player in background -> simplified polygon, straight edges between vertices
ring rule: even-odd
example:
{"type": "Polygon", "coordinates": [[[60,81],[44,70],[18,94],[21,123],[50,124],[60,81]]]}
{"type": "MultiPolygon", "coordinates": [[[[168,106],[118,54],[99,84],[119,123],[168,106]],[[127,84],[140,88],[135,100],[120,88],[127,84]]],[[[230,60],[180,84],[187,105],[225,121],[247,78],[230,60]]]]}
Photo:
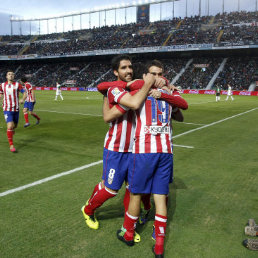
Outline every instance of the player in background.
{"type": "Polygon", "coordinates": [[[56,101],[59,95],[61,99],[62,101],[63,99],[61,87],[61,85],[58,80],[56,83],[56,94],[55,99],[56,101]]]}
{"type": "MultiPolygon", "coordinates": [[[[99,224],[95,216],[96,209],[109,199],[116,196],[123,183],[127,178],[129,154],[131,154],[132,138],[134,134],[134,130],[132,122],[133,118],[133,111],[128,109],[137,109],[145,99],[148,93],[150,88],[154,82],[154,77],[150,74],[145,77],[143,87],[136,94],[132,95],[128,92],[116,86],[109,88],[108,93],[108,101],[104,98],[103,115],[105,122],[108,118],[107,113],[107,105],[117,112],[123,115],[110,123],[110,128],[105,137],[103,157],[103,172],[102,181],[96,185],[91,196],[87,202],[82,208],[82,212],[86,221],[86,224],[91,228],[98,229],[99,224]],[[116,106],[117,102],[122,102],[127,105],[120,104],[116,106]]],[[[126,55],[118,55],[112,61],[112,66],[114,74],[117,78],[118,84],[126,84],[132,80],[133,72],[131,58],[126,55]]],[[[124,199],[124,203],[126,211],[129,203],[128,199],[130,195],[128,191],[126,191],[124,199]]]]}
{"type": "Polygon", "coordinates": [[[217,85],[216,88],[215,93],[216,91],[215,95],[216,93],[216,102],[220,101],[220,99],[221,89],[219,85],[217,85]]]}
{"type": "Polygon", "coordinates": [[[32,85],[28,82],[27,81],[26,77],[24,77],[20,79],[20,82],[23,86],[26,91],[27,95],[26,102],[25,100],[23,111],[25,122],[24,128],[30,126],[29,119],[29,114],[36,118],[36,124],[39,124],[40,120],[40,118],[37,114],[33,112],[35,104],[36,104],[35,92],[32,85]]]}
{"type": "Polygon", "coordinates": [[[228,84],[228,88],[226,102],[228,99],[230,95],[232,102],[234,100],[233,96],[231,95],[233,95],[232,90],[232,88],[230,84],[228,84]]]}
{"type": "MultiPolygon", "coordinates": [[[[156,242],[153,251],[156,257],[163,257],[167,217],[167,197],[169,189],[169,184],[172,179],[173,163],[171,119],[173,110],[173,106],[168,104],[164,99],[165,91],[161,90],[160,100],[153,97],[156,91],[152,89],[150,97],[149,95],[144,104],[139,109],[135,111],[136,115],[136,120],[135,139],[133,148],[133,152],[130,158],[130,164],[128,176],[129,181],[130,199],[128,210],[125,215],[123,226],[117,233],[117,238],[130,246],[134,245],[133,238],[135,228],[140,212],[140,205],[143,194],[153,193],[156,211],[155,220],[154,224],[155,228],[156,242]]],[[[163,64],[154,59],[148,66],[149,73],[153,74],[156,78],[162,76],[163,70],[163,64]]],[[[179,103],[179,107],[186,109],[189,107],[179,94],[178,96],[174,96],[175,100],[179,103]]]]}
{"type": "Polygon", "coordinates": [[[0,99],[3,95],[3,109],[5,120],[7,124],[7,136],[10,147],[10,151],[12,152],[16,152],[13,141],[13,137],[15,133],[15,128],[17,127],[19,119],[19,103],[24,103],[26,97],[26,93],[21,84],[17,82],[13,81],[15,76],[13,71],[9,70],[8,72],[7,70],[6,77],[7,81],[1,84],[0,91],[0,99]],[[19,92],[23,92],[23,99],[19,101],[19,92]]]}

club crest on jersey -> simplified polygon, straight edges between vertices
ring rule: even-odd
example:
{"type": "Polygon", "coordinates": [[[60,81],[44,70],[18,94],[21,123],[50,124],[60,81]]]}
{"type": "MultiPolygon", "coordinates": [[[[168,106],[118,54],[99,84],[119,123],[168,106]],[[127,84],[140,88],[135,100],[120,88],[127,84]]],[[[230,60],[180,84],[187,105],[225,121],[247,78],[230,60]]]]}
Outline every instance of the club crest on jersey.
{"type": "Polygon", "coordinates": [[[121,91],[117,88],[114,88],[111,92],[114,96],[118,95],[120,92],[121,91]]]}

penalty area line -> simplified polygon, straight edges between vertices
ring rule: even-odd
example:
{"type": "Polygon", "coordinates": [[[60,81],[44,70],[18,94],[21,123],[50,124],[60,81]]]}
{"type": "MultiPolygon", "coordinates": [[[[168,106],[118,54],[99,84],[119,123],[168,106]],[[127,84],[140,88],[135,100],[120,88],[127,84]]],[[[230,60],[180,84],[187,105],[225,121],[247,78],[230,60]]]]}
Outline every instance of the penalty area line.
{"type": "Polygon", "coordinates": [[[65,112],[56,111],[46,110],[38,110],[36,111],[45,112],[55,113],[62,114],[69,114],[76,115],[91,116],[103,116],[101,115],[94,114],[80,113],[65,112]]]}
{"type": "Polygon", "coordinates": [[[175,147],[179,147],[191,149],[195,148],[192,146],[181,145],[173,144],[173,148],[175,145],[175,147]]]}
{"type": "MultiPolygon", "coordinates": [[[[100,159],[99,161],[88,164],[81,167],[80,167],[64,172],[45,178],[34,182],[17,188],[11,189],[7,191],[0,193],[0,197],[2,197],[31,187],[50,181],[63,176],[68,175],[81,170],[97,165],[103,163],[102,159],[101,161],[100,159]]],[[[185,132],[175,136],[172,138],[174,139],[187,134],[209,127],[228,120],[245,114],[254,111],[258,109],[258,108],[254,108],[254,109],[249,110],[232,116],[215,122],[196,128],[185,132]]]]}
{"type": "Polygon", "coordinates": [[[16,192],[21,191],[28,188],[50,181],[63,176],[71,174],[96,165],[103,163],[102,159],[101,161],[100,159],[99,161],[88,164],[74,169],[57,174],[40,180],[34,182],[29,184],[27,184],[17,188],[11,189],[7,191],[0,193],[0,197],[2,197],[16,192]]]}
{"type": "Polygon", "coordinates": [[[178,135],[173,136],[173,139],[177,138],[190,133],[206,128],[223,122],[234,118],[248,113],[254,111],[258,109],[258,108],[254,108],[252,109],[238,114],[222,119],[217,121],[200,127],[187,131],[178,135]]]}

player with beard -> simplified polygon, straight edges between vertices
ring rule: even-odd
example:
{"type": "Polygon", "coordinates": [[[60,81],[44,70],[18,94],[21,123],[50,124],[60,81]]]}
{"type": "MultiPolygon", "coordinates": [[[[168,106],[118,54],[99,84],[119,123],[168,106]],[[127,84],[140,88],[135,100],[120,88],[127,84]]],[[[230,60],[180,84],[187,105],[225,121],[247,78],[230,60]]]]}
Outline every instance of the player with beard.
{"type": "MultiPolygon", "coordinates": [[[[107,115],[106,108],[111,108],[120,114],[124,114],[110,123],[110,128],[105,137],[103,157],[103,172],[102,181],[96,185],[91,196],[82,208],[82,212],[84,216],[87,226],[93,229],[98,229],[99,223],[95,216],[96,209],[109,199],[116,196],[124,181],[126,182],[129,163],[128,163],[132,148],[132,140],[134,135],[133,118],[133,110],[138,109],[145,99],[150,89],[154,82],[154,75],[149,74],[144,77],[144,85],[137,93],[133,95],[121,88],[116,86],[110,87],[107,94],[107,99],[104,99],[103,112],[104,120],[108,120],[107,115]]],[[[117,82],[126,84],[132,80],[133,73],[131,57],[125,55],[119,55],[112,59],[112,67],[114,74],[117,78],[117,82]]],[[[127,206],[129,202],[129,191],[125,196],[124,201],[125,205],[127,206]]]]}

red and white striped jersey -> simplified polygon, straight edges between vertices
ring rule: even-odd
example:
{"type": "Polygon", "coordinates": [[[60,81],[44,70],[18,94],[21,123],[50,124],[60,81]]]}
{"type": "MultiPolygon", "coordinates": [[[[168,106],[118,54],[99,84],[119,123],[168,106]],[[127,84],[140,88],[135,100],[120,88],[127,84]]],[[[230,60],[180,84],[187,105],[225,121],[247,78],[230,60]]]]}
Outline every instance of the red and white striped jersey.
{"type": "Polygon", "coordinates": [[[17,82],[14,82],[10,84],[7,83],[9,82],[4,82],[6,83],[2,83],[0,89],[0,94],[3,94],[3,111],[18,111],[19,109],[19,92],[23,89],[22,85],[17,82]]]}
{"type": "Polygon", "coordinates": [[[27,95],[26,101],[29,102],[34,102],[36,101],[33,97],[32,93],[33,87],[29,82],[26,82],[25,84],[25,88],[27,95]]]}
{"type": "Polygon", "coordinates": [[[120,99],[128,92],[123,89],[119,87],[111,87],[108,91],[107,95],[110,106],[110,108],[115,105],[123,113],[123,115],[110,123],[110,128],[106,135],[104,145],[105,148],[113,151],[120,152],[132,152],[133,139],[134,135],[134,128],[133,124],[134,116],[134,112],[128,108],[123,106],[119,104],[120,99]]]}
{"type": "Polygon", "coordinates": [[[143,105],[139,109],[135,111],[136,115],[135,136],[135,140],[133,148],[133,153],[172,153],[172,129],[171,124],[172,106],[164,100],[158,99],[148,96],[143,105]]]}

